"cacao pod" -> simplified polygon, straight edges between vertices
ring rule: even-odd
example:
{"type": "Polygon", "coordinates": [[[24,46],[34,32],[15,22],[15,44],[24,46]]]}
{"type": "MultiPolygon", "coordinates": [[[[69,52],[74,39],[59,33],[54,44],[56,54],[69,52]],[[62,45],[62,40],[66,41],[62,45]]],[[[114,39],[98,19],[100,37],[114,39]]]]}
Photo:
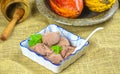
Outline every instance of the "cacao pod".
{"type": "Polygon", "coordinates": [[[116,1],[117,0],[85,0],[85,4],[91,11],[96,12],[102,12],[107,10],[111,8],[112,6],[116,1]]]}
{"type": "Polygon", "coordinates": [[[70,18],[74,18],[78,17],[81,13],[83,9],[84,5],[83,7],[83,0],[49,0],[50,4],[51,7],[53,11],[59,15],[63,16],[64,17],[70,18]]]}

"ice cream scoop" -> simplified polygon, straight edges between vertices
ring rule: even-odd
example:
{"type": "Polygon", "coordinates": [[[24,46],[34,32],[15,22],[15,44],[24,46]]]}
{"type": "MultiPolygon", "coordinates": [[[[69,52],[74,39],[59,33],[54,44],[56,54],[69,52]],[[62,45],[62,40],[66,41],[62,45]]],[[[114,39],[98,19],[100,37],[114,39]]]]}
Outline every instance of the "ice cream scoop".
{"type": "Polygon", "coordinates": [[[81,45],[75,48],[74,52],[72,54],[76,53],[76,51],[83,47],[90,38],[93,34],[94,36],[94,32],[95,33],[99,30],[105,29],[103,27],[99,27],[97,28],[91,32],[89,36],[82,42],[81,41],[81,45]]]}

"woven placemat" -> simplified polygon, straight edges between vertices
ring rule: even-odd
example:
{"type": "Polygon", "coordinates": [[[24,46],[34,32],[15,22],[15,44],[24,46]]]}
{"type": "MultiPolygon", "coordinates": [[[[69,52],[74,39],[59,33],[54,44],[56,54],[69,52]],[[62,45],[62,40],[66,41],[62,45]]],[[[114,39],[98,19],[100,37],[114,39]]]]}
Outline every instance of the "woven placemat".
{"type": "MultiPolygon", "coordinates": [[[[114,16],[109,20],[104,23],[100,24],[97,24],[93,26],[83,27],[65,26],[66,25],[56,23],[50,20],[49,20],[39,13],[35,6],[34,8],[31,15],[24,21],[20,23],[17,24],[14,30],[8,40],[3,42],[1,40],[0,43],[0,74],[52,74],[54,73],[50,71],[38,64],[34,62],[28,58],[22,55],[22,53],[19,46],[20,41],[24,40],[32,34],[38,32],[50,24],[52,24],[54,23],[73,33],[82,37],[82,38],[86,38],[90,33],[92,30],[100,26],[104,27],[105,29],[96,33],[93,37],[89,40],[90,44],[86,49],[87,49],[86,54],[81,57],[75,62],[59,74],[120,74],[120,33],[120,16],[119,18],[120,13],[120,9],[118,9],[114,16]]],[[[0,33],[2,33],[2,32],[9,22],[6,19],[2,14],[0,11],[0,33]]]]}

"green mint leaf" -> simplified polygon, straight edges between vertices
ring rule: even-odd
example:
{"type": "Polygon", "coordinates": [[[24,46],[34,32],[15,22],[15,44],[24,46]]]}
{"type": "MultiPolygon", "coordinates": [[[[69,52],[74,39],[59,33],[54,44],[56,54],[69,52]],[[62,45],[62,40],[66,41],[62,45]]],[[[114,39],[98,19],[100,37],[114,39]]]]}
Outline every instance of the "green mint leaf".
{"type": "Polygon", "coordinates": [[[37,43],[41,43],[42,41],[42,35],[40,34],[35,34],[30,36],[30,42],[29,40],[28,44],[30,47],[36,45],[37,43]]]}
{"type": "Polygon", "coordinates": [[[55,54],[59,54],[61,52],[62,48],[62,47],[58,45],[55,45],[50,48],[54,51],[55,54]]]}

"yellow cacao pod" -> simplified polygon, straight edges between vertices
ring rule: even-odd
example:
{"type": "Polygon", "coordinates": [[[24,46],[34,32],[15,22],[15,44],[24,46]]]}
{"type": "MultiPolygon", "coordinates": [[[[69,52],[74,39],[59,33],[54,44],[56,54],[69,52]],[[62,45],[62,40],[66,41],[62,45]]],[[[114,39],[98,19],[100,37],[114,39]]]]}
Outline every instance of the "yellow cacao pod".
{"type": "Polygon", "coordinates": [[[85,0],[85,4],[91,11],[96,12],[102,12],[107,10],[111,8],[112,6],[116,1],[117,0],[85,0]]]}

